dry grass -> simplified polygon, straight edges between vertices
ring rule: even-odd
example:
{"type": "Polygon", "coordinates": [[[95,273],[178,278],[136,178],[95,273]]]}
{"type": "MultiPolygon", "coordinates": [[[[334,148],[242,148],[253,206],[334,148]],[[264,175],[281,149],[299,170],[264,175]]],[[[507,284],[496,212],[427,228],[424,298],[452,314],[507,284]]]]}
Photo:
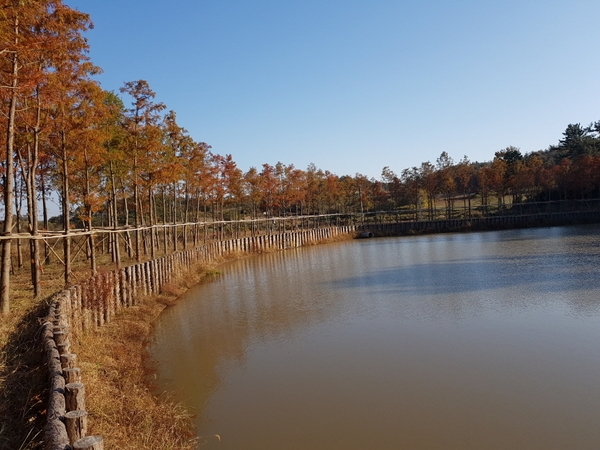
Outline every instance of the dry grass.
{"type": "Polygon", "coordinates": [[[194,449],[196,444],[190,413],[181,405],[166,398],[158,398],[152,393],[148,383],[148,358],[146,349],[153,321],[165,307],[160,298],[145,298],[140,305],[123,310],[114,321],[92,333],[87,334],[79,339],[76,346],[84,383],[86,387],[86,408],[89,414],[89,433],[103,435],[106,448],[167,450],[172,449],[194,449]]]}
{"type": "Polygon", "coordinates": [[[338,242],[340,242],[350,240],[355,238],[357,236],[354,234],[338,234],[338,235],[316,241],[314,241],[307,244],[310,245],[319,245],[327,243],[338,242]]]}
{"type": "Polygon", "coordinates": [[[0,449],[40,449],[42,441],[42,432],[45,422],[45,398],[48,386],[47,373],[42,363],[43,353],[37,339],[42,320],[47,310],[47,303],[43,301],[36,304],[28,304],[32,302],[16,301],[9,316],[4,316],[0,327],[2,343],[0,355],[0,449]]]}

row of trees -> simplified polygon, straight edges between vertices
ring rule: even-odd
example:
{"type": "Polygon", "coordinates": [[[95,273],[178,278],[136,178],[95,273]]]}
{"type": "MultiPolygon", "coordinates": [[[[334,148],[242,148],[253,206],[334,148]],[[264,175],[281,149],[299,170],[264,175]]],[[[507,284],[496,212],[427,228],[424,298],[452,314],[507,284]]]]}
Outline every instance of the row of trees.
{"type": "MultiPolygon", "coordinates": [[[[535,152],[523,155],[518,148],[511,146],[496,152],[493,161],[482,163],[471,163],[466,156],[457,163],[444,151],[434,164],[428,161],[421,164],[421,166],[403,170],[399,177],[386,166],[381,173],[385,189],[391,196],[383,198],[394,207],[399,207],[408,203],[416,210],[423,208],[430,220],[435,217],[436,200],[442,199],[445,206],[445,217],[450,218],[453,214],[456,202],[461,202],[463,211],[470,217],[473,213],[471,200],[477,198],[478,212],[485,214],[493,202],[501,209],[511,205],[527,202],[540,202],[552,200],[573,200],[600,197],[600,137],[596,134],[593,138],[598,146],[594,152],[573,155],[563,139],[558,146],[552,146],[547,150],[535,152]]],[[[377,208],[383,208],[384,204],[377,204],[377,208]]]]}
{"type": "MultiPolygon", "coordinates": [[[[88,45],[83,33],[93,26],[88,15],[65,6],[61,0],[0,0],[0,123],[5,131],[0,137],[4,155],[1,162],[4,213],[0,284],[1,311],[8,312],[11,262],[11,233],[20,233],[23,222],[32,236],[40,235],[38,218],[42,213],[44,229],[50,228],[47,201],[52,195],[60,201],[62,230],[67,236],[73,227],[91,230],[99,225],[116,229],[127,225],[134,229],[159,224],[227,220],[305,214],[348,213],[408,208],[433,220],[437,203],[443,201],[446,216],[452,215],[459,200],[469,215],[474,214],[471,203],[475,197],[483,212],[494,199],[503,207],[508,196],[518,203],[529,199],[582,198],[598,195],[600,166],[600,121],[587,127],[569,124],[562,140],[547,150],[525,155],[513,146],[497,152],[492,162],[472,163],[465,157],[457,163],[445,152],[434,162],[396,172],[385,166],[380,181],[363,175],[340,176],[312,165],[303,170],[280,162],[274,165],[267,164],[242,172],[230,155],[218,155],[207,143],[195,141],[179,123],[175,112],[155,100],[155,94],[144,79],[125,83],[118,93],[104,91],[93,77],[101,71],[88,58],[88,45]]],[[[41,263],[39,239],[30,239],[32,283],[37,296],[41,263]]],[[[70,283],[71,240],[65,237],[63,244],[66,283],[70,283]]],[[[132,245],[136,259],[141,259],[140,233],[136,231],[132,245]]],[[[94,236],[89,234],[89,250],[93,262],[94,236]]],[[[150,250],[154,256],[154,233],[150,233],[150,250]]]]}

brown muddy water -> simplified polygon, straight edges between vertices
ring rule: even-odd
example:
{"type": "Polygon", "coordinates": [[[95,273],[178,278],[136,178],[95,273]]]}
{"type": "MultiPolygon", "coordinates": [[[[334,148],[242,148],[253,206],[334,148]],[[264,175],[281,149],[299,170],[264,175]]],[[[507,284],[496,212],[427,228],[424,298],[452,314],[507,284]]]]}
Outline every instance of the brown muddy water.
{"type": "Polygon", "coordinates": [[[157,381],[161,390],[175,391],[178,398],[197,412],[196,426],[205,449],[265,450],[326,449],[600,449],[600,225],[588,226],[361,240],[260,255],[223,265],[222,274],[213,282],[198,286],[160,317],[150,349],[158,364],[157,381]]]}

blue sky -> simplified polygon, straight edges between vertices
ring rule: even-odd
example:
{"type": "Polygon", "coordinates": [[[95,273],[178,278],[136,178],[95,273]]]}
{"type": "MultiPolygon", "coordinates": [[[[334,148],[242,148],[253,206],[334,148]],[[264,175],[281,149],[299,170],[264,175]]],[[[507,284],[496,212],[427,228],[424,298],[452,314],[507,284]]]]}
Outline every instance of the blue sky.
{"type": "Polygon", "coordinates": [[[596,0],[545,1],[529,0],[423,0],[419,1],[361,0],[170,0],[65,0],[66,4],[90,14],[96,28],[88,33],[92,61],[105,71],[99,78],[104,89],[118,91],[125,81],[146,79],[157,95],[196,141],[208,142],[217,154],[231,154],[242,170],[280,161],[304,169],[311,163],[339,175],[360,173],[379,179],[384,165],[397,172],[437,158],[444,150],[457,161],[466,154],[472,162],[491,160],[496,151],[513,144],[525,154],[557,143],[569,122],[587,124],[600,119],[600,58],[597,53],[600,36],[600,3],[596,0]]]}

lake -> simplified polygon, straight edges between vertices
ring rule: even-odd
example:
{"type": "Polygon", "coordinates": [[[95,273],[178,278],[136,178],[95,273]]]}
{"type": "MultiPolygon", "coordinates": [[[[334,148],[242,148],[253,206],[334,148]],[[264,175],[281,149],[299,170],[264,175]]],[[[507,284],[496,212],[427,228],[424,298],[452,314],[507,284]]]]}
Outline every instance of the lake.
{"type": "Polygon", "coordinates": [[[313,449],[600,449],[600,225],[356,240],[259,255],[224,264],[218,277],[187,292],[175,306],[166,310],[157,322],[150,350],[157,363],[156,378],[159,391],[168,390],[197,413],[196,426],[204,449],[276,450],[313,449]]]}

